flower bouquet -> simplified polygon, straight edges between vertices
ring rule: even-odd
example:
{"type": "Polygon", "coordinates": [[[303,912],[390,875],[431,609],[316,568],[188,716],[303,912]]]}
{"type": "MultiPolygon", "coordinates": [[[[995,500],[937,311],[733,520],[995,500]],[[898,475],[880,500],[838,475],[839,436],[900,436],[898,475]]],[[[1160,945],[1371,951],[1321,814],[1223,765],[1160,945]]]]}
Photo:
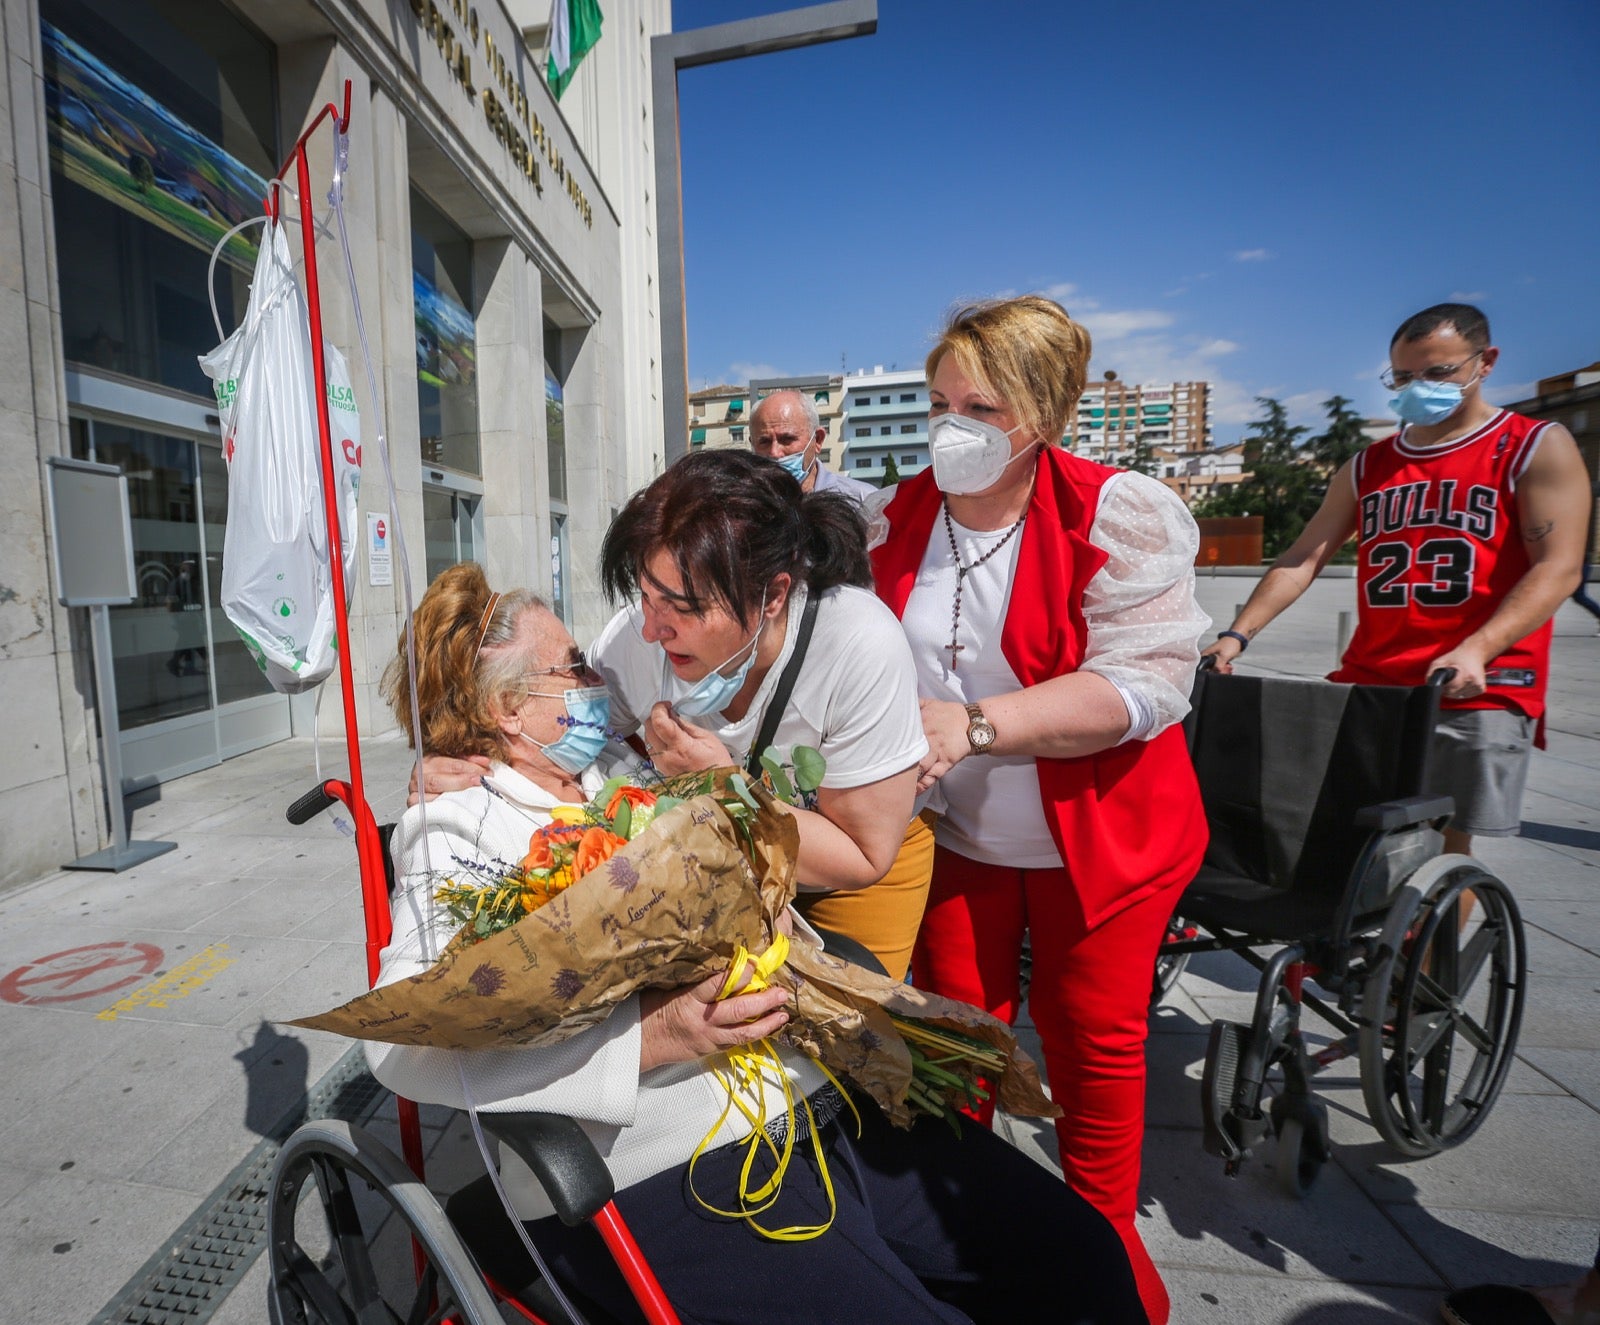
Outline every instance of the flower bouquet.
{"type": "MultiPolygon", "coordinates": [[[[552,823],[534,832],[525,858],[493,875],[442,879],[435,896],[463,926],[432,968],[291,1024],[386,1042],[463,1049],[553,1044],[603,1020],[619,1002],[645,988],[680,988],[784,942],[776,923],[793,896],[799,827],[777,801],[805,795],[816,771],[797,760],[794,781],[769,767],[760,782],[733,768],[686,775],[643,789],[613,779],[587,806],[557,807],[552,823]]],[[[974,1007],[926,993],[838,958],[797,934],[770,979],[792,991],[794,1007],[781,1038],[872,1098],[892,1121],[908,1127],[915,1112],[942,1114],[977,1100],[986,1081],[997,1087],[999,1105],[1018,1116],[1059,1116],[1008,1027],[974,1007]]]]}

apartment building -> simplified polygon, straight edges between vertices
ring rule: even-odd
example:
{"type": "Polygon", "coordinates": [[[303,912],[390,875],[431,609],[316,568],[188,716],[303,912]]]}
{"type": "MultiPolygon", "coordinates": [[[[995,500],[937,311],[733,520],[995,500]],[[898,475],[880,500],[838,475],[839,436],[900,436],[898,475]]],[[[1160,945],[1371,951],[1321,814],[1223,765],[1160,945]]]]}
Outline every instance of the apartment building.
{"type": "Polygon", "coordinates": [[[1141,384],[1122,381],[1114,371],[1107,371],[1101,380],[1089,383],[1071,417],[1063,442],[1086,459],[1113,464],[1130,460],[1142,440],[1147,447],[1163,446],[1186,452],[1209,447],[1213,438],[1210,414],[1210,383],[1200,381],[1141,384]]]}
{"type": "Polygon", "coordinates": [[[843,470],[848,476],[871,484],[881,484],[888,473],[907,478],[928,466],[928,393],[924,370],[888,370],[879,365],[870,372],[859,371],[843,376],[844,416],[844,451],[843,470]]]}

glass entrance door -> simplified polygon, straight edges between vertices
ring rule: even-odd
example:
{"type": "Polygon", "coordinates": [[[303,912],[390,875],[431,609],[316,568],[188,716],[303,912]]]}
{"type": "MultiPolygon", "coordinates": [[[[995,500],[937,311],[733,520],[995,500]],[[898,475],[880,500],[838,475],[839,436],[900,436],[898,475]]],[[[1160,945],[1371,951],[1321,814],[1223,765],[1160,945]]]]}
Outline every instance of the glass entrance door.
{"type": "Polygon", "coordinates": [[[126,791],[217,764],[222,759],[290,735],[289,702],[270,689],[220,608],[220,584],[227,495],[225,466],[218,446],[181,432],[98,418],[72,418],[73,451],[81,457],[119,466],[128,478],[138,596],[134,603],[109,609],[126,791]]]}

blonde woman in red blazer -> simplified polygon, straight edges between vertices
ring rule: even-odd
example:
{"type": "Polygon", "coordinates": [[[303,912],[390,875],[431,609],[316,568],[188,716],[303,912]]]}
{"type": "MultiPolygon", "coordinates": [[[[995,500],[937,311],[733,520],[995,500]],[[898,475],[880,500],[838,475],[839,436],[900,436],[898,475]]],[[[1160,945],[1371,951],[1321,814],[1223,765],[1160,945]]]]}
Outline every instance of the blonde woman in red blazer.
{"type": "Polygon", "coordinates": [[[1134,1226],[1142,1137],[1147,1003],[1157,947],[1181,890],[1197,871],[1206,843],[1205,819],[1180,727],[1207,617],[1194,604],[1195,524],[1180,500],[1156,480],[1081,460],[1058,446],[1085,381],[1090,335],[1052,300],[1027,296],[960,309],[927,359],[932,467],[886,493],[878,505],[873,565],[878,595],[902,620],[915,657],[928,753],[918,788],[942,814],[929,904],[913,959],[914,983],[1014,1020],[1019,1010],[1019,959],[1024,933],[1031,933],[1033,968],[1029,1000],[1054,1098],[1066,1111],[1056,1128],[1066,1181],[1113,1222],[1128,1248],[1147,1312],[1157,1325],[1169,1318],[1169,1298],[1134,1226]]]}

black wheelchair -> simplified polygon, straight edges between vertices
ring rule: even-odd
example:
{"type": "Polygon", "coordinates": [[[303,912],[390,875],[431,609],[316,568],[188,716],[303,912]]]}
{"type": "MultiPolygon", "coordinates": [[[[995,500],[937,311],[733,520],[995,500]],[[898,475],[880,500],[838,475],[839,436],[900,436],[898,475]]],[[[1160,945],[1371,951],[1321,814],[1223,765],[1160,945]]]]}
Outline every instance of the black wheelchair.
{"type": "Polygon", "coordinates": [[[1512,1064],[1526,992],[1526,949],[1521,916],[1508,888],[1474,858],[1440,853],[1453,801],[1429,792],[1429,754],[1446,672],[1417,688],[1364,686],[1203,672],[1198,673],[1187,731],[1212,836],[1202,868],[1182,898],[1161,954],[1166,970],[1195,952],[1236,951],[1261,971],[1251,1022],[1214,1021],[1202,1078],[1203,1145],[1235,1176],[1246,1157],[1273,1140],[1279,1184],[1295,1195],[1305,1194],[1330,1156],[1326,1106],[1310,1093],[1314,1073],[1356,1055],[1367,1113],[1384,1140],[1406,1157],[1423,1157],[1463,1142],[1485,1121],[1512,1064]],[[1339,1038],[1313,1053],[1301,1032],[1304,1006],[1333,1026],[1339,1038]]]}

